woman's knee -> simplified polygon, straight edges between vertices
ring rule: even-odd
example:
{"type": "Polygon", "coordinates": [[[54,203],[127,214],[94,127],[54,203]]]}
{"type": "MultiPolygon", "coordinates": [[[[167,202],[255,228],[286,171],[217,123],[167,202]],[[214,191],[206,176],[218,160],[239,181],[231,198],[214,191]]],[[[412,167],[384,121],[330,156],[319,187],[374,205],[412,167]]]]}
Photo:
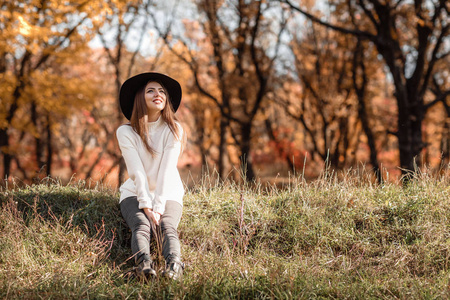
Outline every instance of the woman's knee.
{"type": "Polygon", "coordinates": [[[174,222],[167,221],[167,219],[162,219],[161,222],[161,230],[163,235],[177,235],[177,224],[172,223],[174,222]]]}
{"type": "Polygon", "coordinates": [[[150,221],[144,216],[145,217],[139,216],[135,216],[132,221],[131,227],[130,225],[132,231],[146,231],[150,232],[151,227],[150,226],[150,221]]]}

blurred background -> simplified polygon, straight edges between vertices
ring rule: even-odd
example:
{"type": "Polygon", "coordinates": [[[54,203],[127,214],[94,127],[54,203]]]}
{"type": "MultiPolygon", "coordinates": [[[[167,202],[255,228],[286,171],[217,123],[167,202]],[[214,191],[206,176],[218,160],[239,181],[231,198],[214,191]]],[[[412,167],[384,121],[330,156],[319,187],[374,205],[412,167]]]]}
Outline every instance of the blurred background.
{"type": "Polygon", "coordinates": [[[126,122],[119,109],[118,92],[123,81],[140,72],[155,71],[167,74],[177,79],[183,86],[183,100],[178,115],[188,134],[188,143],[178,165],[186,185],[194,184],[204,172],[211,172],[223,178],[259,179],[274,183],[299,173],[312,180],[326,167],[335,170],[362,168],[374,174],[374,180],[395,178],[417,167],[427,166],[428,170],[439,170],[449,163],[450,143],[450,78],[449,2],[444,0],[421,1],[393,0],[280,1],[208,0],[177,1],[93,0],[62,1],[56,0],[8,0],[0,3],[0,175],[3,181],[8,178],[27,183],[49,176],[61,178],[62,182],[77,179],[101,181],[115,187],[127,177],[126,170],[115,136],[116,127],[126,122]]]}

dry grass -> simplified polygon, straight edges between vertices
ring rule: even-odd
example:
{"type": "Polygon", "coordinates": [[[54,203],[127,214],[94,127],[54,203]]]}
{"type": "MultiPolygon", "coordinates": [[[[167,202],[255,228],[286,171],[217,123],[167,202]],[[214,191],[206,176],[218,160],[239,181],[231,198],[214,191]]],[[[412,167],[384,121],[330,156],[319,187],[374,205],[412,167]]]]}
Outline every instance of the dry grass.
{"type": "Polygon", "coordinates": [[[121,275],[130,267],[129,233],[120,216],[116,192],[97,188],[87,190],[82,183],[63,186],[57,183],[44,182],[38,185],[3,190],[0,196],[2,207],[0,214],[0,297],[9,299],[34,298],[92,298],[223,299],[227,298],[248,299],[372,298],[395,299],[437,299],[449,297],[450,229],[450,179],[449,175],[435,176],[424,173],[417,175],[405,186],[388,183],[381,185],[373,184],[370,178],[357,172],[334,174],[326,173],[318,180],[307,184],[302,178],[294,178],[282,189],[223,183],[207,177],[186,195],[183,216],[179,229],[183,255],[187,268],[182,282],[170,282],[161,278],[149,284],[127,279],[121,275]]]}

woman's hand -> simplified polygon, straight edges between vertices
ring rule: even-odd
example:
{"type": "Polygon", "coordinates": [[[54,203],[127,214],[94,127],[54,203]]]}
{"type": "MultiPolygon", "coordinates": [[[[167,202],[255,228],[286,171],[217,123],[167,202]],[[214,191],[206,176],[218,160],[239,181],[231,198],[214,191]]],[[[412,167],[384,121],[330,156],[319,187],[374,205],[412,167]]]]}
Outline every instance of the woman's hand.
{"type": "Polygon", "coordinates": [[[155,224],[155,225],[159,225],[159,223],[161,215],[159,213],[155,212],[150,209],[146,208],[143,208],[144,212],[149,220],[155,224]]]}

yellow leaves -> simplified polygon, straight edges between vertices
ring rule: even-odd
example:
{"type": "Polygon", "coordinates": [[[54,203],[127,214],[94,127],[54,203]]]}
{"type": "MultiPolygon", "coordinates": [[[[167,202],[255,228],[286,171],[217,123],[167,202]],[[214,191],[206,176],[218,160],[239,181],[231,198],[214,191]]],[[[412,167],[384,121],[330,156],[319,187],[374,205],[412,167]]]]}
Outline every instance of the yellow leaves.
{"type": "Polygon", "coordinates": [[[58,40],[63,40],[66,36],[74,27],[79,26],[80,30],[76,29],[70,36],[70,40],[83,40],[82,35],[88,35],[95,31],[92,25],[99,27],[104,20],[104,14],[113,13],[103,1],[69,1],[46,0],[42,1],[31,1],[24,3],[19,3],[19,1],[14,1],[0,12],[0,23],[5,25],[2,29],[2,41],[0,41],[0,47],[3,49],[8,46],[7,52],[23,51],[25,49],[32,53],[39,53],[41,48],[46,47],[58,40]],[[80,21],[89,17],[99,19],[91,22],[87,21],[79,24],[80,21]]]}
{"type": "Polygon", "coordinates": [[[51,111],[53,114],[63,116],[69,116],[75,109],[86,108],[90,105],[90,99],[83,94],[90,91],[86,90],[87,86],[81,78],[69,78],[46,71],[35,74],[32,89],[27,93],[35,99],[40,107],[47,111],[51,111]]]}
{"type": "Polygon", "coordinates": [[[20,24],[19,29],[19,33],[25,36],[30,36],[32,32],[32,27],[24,20],[23,16],[19,16],[18,19],[20,24]]]}
{"type": "Polygon", "coordinates": [[[11,125],[6,120],[7,113],[11,104],[13,92],[17,84],[14,76],[11,72],[7,72],[0,74],[0,128],[4,128],[12,126],[17,129],[26,131],[36,138],[39,134],[33,126],[25,126],[25,124],[32,124],[29,122],[30,114],[30,103],[35,103],[37,107],[38,113],[42,113],[49,112],[54,119],[67,118],[80,109],[90,109],[95,98],[97,96],[95,82],[92,80],[86,83],[85,78],[76,76],[76,73],[55,73],[54,71],[47,70],[43,71],[36,71],[27,81],[27,85],[22,95],[18,100],[19,109],[11,125]]]}

